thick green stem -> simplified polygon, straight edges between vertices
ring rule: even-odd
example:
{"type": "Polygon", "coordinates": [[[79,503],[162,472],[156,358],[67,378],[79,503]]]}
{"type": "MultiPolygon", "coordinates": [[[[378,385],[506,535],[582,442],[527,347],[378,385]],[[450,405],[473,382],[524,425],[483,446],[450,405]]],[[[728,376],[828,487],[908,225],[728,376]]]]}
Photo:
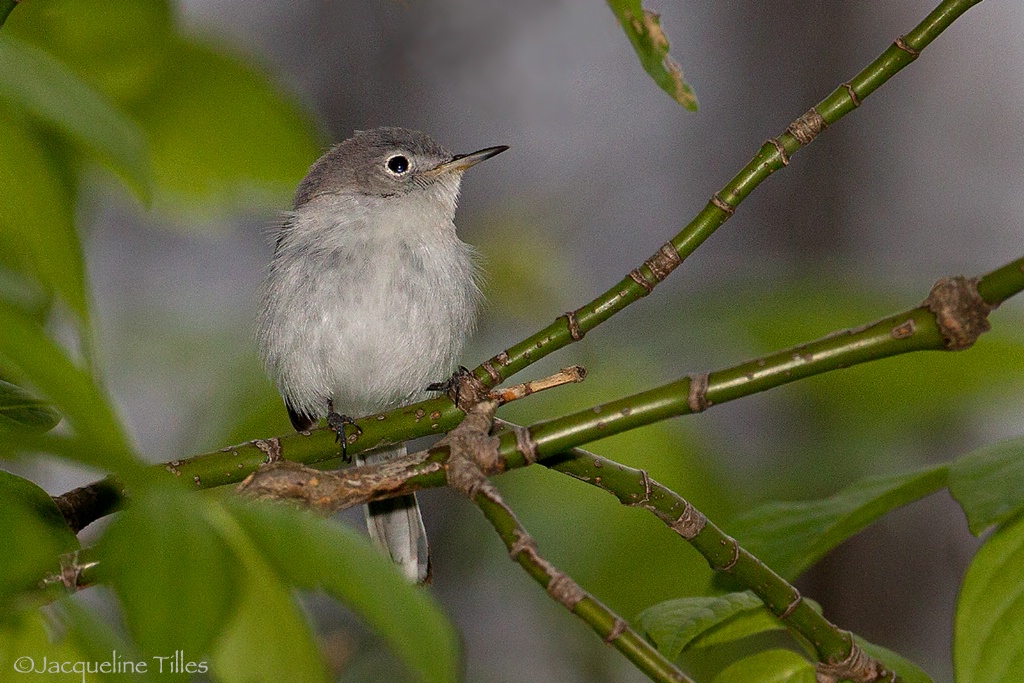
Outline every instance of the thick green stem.
{"type": "Polygon", "coordinates": [[[814,610],[800,595],[797,589],[745,549],[675,492],[650,478],[646,472],[605,459],[581,449],[575,448],[542,461],[545,466],[611,493],[623,504],[644,509],[652,513],[681,536],[706,558],[712,569],[730,574],[758,596],[775,615],[814,646],[820,661],[833,664],[846,660],[854,644],[849,632],[840,629],[814,610]]]}
{"type": "MultiPolygon", "coordinates": [[[[689,377],[635,395],[531,426],[530,434],[537,447],[537,457],[544,458],[600,438],[776,387],[802,378],[898,354],[926,349],[947,350],[947,341],[932,310],[922,305],[860,328],[832,334],[818,340],[705,375],[706,389],[700,390],[705,376],[689,377]]],[[[325,429],[248,442],[159,466],[203,489],[241,481],[264,463],[284,458],[308,464],[337,459],[338,454],[333,433],[325,429]]],[[[356,420],[363,433],[349,438],[349,454],[429,434],[452,430],[464,415],[446,399],[436,399],[388,413],[356,420]]],[[[55,498],[68,520],[74,515],[76,530],[114,510],[120,499],[116,484],[106,479],[55,498]],[[93,507],[88,501],[101,501],[93,507]]],[[[985,303],[993,307],[1024,289],[1024,256],[980,278],[976,289],[985,303]]],[[[517,449],[515,436],[504,435],[501,448],[508,467],[522,467],[530,460],[517,449]]],[[[408,489],[446,485],[443,473],[437,471],[411,476],[408,489]]],[[[432,453],[430,463],[446,457],[442,449],[432,453]]]]}
{"type": "Polygon", "coordinates": [[[898,40],[848,83],[842,85],[817,105],[795,121],[779,136],[766,142],[751,161],[715,195],[688,225],[642,265],[596,299],[574,311],[561,317],[544,329],[495,356],[474,370],[475,375],[488,386],[494,386],[549,354],[575,341],[622,309],[645,296],[730,217],[741,202],[770,175],[788,165],[792,155],[811,142],[826,128],[860,105],[862,101],[916,58],[920,52],[954,21],[981,0],[945,0],[906,36],[898,40]]]}
{"type": "Polygon", "coordinates": [[[481,510],[497,532],[515,561],[556,600],[585,622],[609,644],[617,649],[652,680],[665,683],[694,683],[645,640],[620,617],[576,584],[572,579],[552,565],[540,555],[534,542],[511,510],[492,487],[485,487],[474,496],[473,501],[481,510]]]}

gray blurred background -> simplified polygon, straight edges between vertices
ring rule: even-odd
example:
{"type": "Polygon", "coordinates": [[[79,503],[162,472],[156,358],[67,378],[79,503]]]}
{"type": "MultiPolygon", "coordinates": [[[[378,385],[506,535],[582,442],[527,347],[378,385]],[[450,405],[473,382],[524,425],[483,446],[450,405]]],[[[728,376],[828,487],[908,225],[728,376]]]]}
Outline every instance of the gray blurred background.
{"type": "MultiPolygon", "coordinates": [[[[602,292],[674,235],[766,140],[860,69],[932,10],[933,2],[656,3],[675,55],[700,99],[700,113],[686,113],[648,79],[607,5],[596,0],[275,1],[204,0],[181,3],[183,19],[194,32],[225,40],[266,68],[320,118],[327,143],[379,124],[424,129],[456,153],[507,143],[513,150],[467,175],[457,224],[487,258],[489,303],[464,363],[472,366],[602,292]]],[[[702,370],[719,368],[915,305],[941,275],[984,273],[1020,255],[1024,242],[1024,124],[1024,4],[989,1],[970,11],[909,67],[775,175],[655,294],[527,375],[582,361],[592,373],[588,382],[506,412],[514,420],[551,417],[702,370]]],[[[717,407],[705,414],[597,444],[594,450],[649,469],[653,477],[676,487],[722,522],[762,501],[825,496],[860,476],[951,459],[970,449],[1021,432],[1021,303],[1015,300],[993,315],[996,333],[970,353],[928,362],[892,360],[717,407]]],[[[287,423],[259,369],[250,330],[276,218],[273,206],[186,226],[102,196],[88,216],[87,252],[107,381],[139,446],[156,461],[285,430],[287,423]],[[237,417],[259,405],[272,416],[239,429],[237,417]]],[[[511,561],[478,513],[452,494],[438,490],[422,496],[434,550],[435,591],[464,634],[471,681],[638,681],[644,678],[542,593],[511,561]]],[[[917,661],[939,681],[951,681],[950,642],[956,587],[977,544],[949,496],[941,493],[888,517],[833,553],[799,584],[839,624],[917,661]]],[[[553,472],[514,472],[498,482],[550,557],[627,618],[656,601],[697,592],[707,579],[701,560],[652,520],[553,472]]],[[[346,680],[399,680],[377,642],[341,611],[314,597],[309,600],[346,680]]],[[[86,482],[94,473],[76,473],[53,484],[58,489],[86,482]]]]}

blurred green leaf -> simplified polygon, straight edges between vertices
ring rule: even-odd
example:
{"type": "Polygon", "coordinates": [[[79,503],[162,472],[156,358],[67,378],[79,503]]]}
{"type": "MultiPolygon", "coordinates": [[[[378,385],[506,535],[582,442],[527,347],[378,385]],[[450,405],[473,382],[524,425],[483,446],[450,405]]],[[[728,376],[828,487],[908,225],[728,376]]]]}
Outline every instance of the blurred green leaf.
{"type": "Polygon", "coordinates": [[[88,445],[89,449],[77,449],[67,454],[71,457],[77,457],[84,463],[115,473],[125,481],[130,481],[143,465],[135,459],[107,398],[93,380],[90,374],[73,363],[62,349],[45,334],[40,326],[21,313],[0,302],[0,370],[20,384],[29,385],[49,398],[71,424],[78,439],[88,445]]]}
{"type": "Polygon", "coordinates": [[[740,660],[728,666],[713,679],[713,683],[750,683],[754,681],[758,683],[815,683],[816,679],[815,667],[800,655],[788,650],[768,650],[740,660]]]}
{"type": "Polygon", "coordinates": [[[701,646],[694,642],[701,638],[705,646],[737,639],[767,630],[783,628],[782,624],[766,610],[762,601],[750,592],[736,592],[720,596],[689,597],[670,600],[652,606],[637,615],[637,625],[647,638],[654,642],[661,653],[673,660],[677,659],[684,650],[692,646],[701,646]],[[713,636],[711,632],[725,631],[729,634],[724,638],[713,636]]]}
{"type": "Polygon", "coordinates": [[[891,671],[895,671],[904,683],[933,683],[932,679],[918,666],[895,652],[868,642],[857,636],[854,636],[855,640],[865,652],[884,664],[891,671]]]}
{"type": "Polygon", "coordinates": [[[120,104],[126,104],[145,96],[153,90],[157,76],[167,58],[167,45],[173,35],[174,19],[170,4],[165,0],[122,0],[114,7],[106,0],[34,0],[24,3],[13,13],[4,27],[4,34],[17,37],[34,44],[61,60],[84,80],[120,104]]]}
{"type": "MultiPolygon", "coordinates": [[[[292,592],[291,580],[276,566],[276,557],[269,556],[251,536],[252,520],[243,512],[234,516],[221,507],[219,527],[242,562],[243,570],[239,580],[241,592],[239,604],[223,635],[216,643],[211,658],[212,669],[222,683],[274,683],[291,680],[317,683],[330,681],[323,657],[316,644],[307,618],[298,607],[292,592]]],[[[236,505],[230,509],[237,513],[236,505]]]]}
{"type": "Polygon", "coordinates": [[[1003,522],[1024,506],[1024,437],[1016,438],[990,445],[960,457],[949,465],[949,489],[954,498],[959,502],[967,516],[971,532],[978,536],[991,525],[1003,522]]]}
{"type": "Polygon", "coordinates": [[[83,322],[89,319],[82,251],[74,225],[74,193],[64,167],[41,137],[28,127],[25,120],[0,105],[0,189],[0,246],[21,270],[32,273],[45,288],[55,290],[83,322]]]}
{"type": "Polygon", "coordinates": [[[1021,579],[1024,565],[1024,514],[998,528],[975,555],[964,578],[955,614],[953,659],[957,683],[1006,683],[1024,680],[1024,583],[1021,579]]]}
{"type": "Polygon", "coordinates": [[[116,172],[145,200],[148,193],[150,169],[146,144],[142,131],[134,121],[117,109],[111,101],[82,81],[65,65],[45,52],[11,36],[5,36],[0,42],[0,97],[30,113],[58,130],[116,172]]]}
{"type": "Polygon", "coordinates": [[[4,548],[0,555],[0,619],[10,613],[10,601],[19,593],[36,588],[40,580],[48,574],[58,574],[60,570],[59,555],[76,550],[80,547],[77,538],[67,525],[52,499],[45,491],[30,481],[4,471],[0,470],[0,548],[4,548]]]}
{"type": "Polygon", "coordinates": [[[316,134],[305,112],[293,101],[272,86],[268,77],[247,64],[211,48],[178,39],[170,42],[168,60],[152,95],[133,108],[144,129],[149,132],[157,189],[163,193],[161,207],[175,212],[185,200],[195,209],[213,203],[232,204],[243,198],[250,203],[254,196],[282,206],[321,150],[316,134]]]}
{"type": "Polygon", "coordinates": [[[828,498],[819,500],[767,504],[746,512],[726,527],[728,531],[748,550],[788,580],[793,580],[832,549],[888,512],[932,493],[945,485],[947,477],[946,466],[932,466],[907,473],[869,478],[856,483],[828,498]]]}
{"type": "Polygon", "coordinates": [[[685,82],[680,66],[669,54],[670,45],[660,25],[660,19],[658,14],[642,7],[641,0],[608,0],[609,5],[618,19],[635,50],[644,68],[657,84],[662,89],[688,110],[696,111],[698,106],[696,97],[691,87],[685,82]]]}
{"type": "MultiPolygon", "coordinates": [[[[54,663],[95,661],[74,637],[62,637],[56,633],[48,611],[35,609],[16,615],[4,615],[10,617],[0,624],[0,678],[5,681],[34,681],[54,680],[81,681],[84,676],[57,672],[11,675],[20,670],[14,666],[29,666],[43,670],[54,663]]],[[[119,681],[132,680],[124,676],[104,676],[89,674],[86,680],[90,683],[115,680],[119,681]]],[[[111,653],[107,651],[105,656],[109,658],[111,653]]]]}
{"type": "Polygon", "coordinates": [[[238,519],[274,568],[287,582],[306,589],[321,589],[358,614],[388,642],[395,652],[421,680],[441,683],[457,679],[460,667],[459,640],[454,628],[428,593],[405,580],[392,563],[372,546],[367,539],[349,528],[281,506],[249,504],[236,506],[235,512],[238,519]]]}
{"type": "Polygon", "coordinates": [[[165,656],[180,648],[189,656],[203,655],[225,627],[236,604],[235,590],[239,563],[216,527],[208,518],[210,508],[216,505],[192,492],[165,485],[155,486],[132,499],[131,504],[110,526],[97,547],[103,577],[119,596],[129,630],[146,655],[165,656]]]}
{"type": "Polygon", "coordinates": [[[15,429],[24,429],[43,432],[48,431],[59,423],[61,416],[53,408],[51,403],[37,398],[27,391],[16,385],[0,380],[0,434],[15,429]]]}

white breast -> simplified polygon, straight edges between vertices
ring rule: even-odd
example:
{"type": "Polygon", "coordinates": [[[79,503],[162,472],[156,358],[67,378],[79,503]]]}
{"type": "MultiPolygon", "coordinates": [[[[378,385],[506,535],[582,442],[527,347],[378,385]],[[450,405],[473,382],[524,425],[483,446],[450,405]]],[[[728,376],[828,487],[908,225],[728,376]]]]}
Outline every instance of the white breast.
{"type": "Polygon", "coordinates": [[[337,411],[355,416],[386,409],[421,398],[428,383],[444,380],[455,370],[465,340],[473,325],[480,294],[474,282],[473,248],[457,239],[452,218],[454,207],[396,198],[360,198],[328,197],[312,202],[292,216],[280,242],[269,272],[256,332],[263,359],[280,392],[294,409],[314,417],[325,414],[329,398],[337,411]]]}

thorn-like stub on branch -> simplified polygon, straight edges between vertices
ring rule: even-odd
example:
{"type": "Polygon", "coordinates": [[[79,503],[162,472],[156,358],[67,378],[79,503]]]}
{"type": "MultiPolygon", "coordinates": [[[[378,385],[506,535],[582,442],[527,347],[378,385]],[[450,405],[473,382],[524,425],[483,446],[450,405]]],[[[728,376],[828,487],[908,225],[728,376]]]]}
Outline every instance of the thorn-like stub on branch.
{"type": "Polygon", "coordinates": [[[707,395],[709,384],[709,373],[701,373],[699,374],[689,375],[690,379],[688,391],[688,407],[692,413],[698,413],[704,411],[713,404],[708,400],[707,395]]]}
{"type": "Polygon", "coordinates": [[[275,437],[268,439],[255,439],[250,442],[253,446],[262,452],[266,455],[265,463],[270,464],[280,461],[282,457],[282,452],[279,438],[275,437]]]}
{"type": "Polygon", "coordinates": [[[899,49],[905,52],[915,59],[920,55],[920,51],[914,48],[908,44],[904,36],[900,36],[894,41],[894,45],[899,49]]]}
{"type": "Polygon", "coordinates": [[[573,579],[563,572],[549,565],[548,566],[551,578],[546,588],[548,594],[571,611],[575,608],[575,606],[585,598],[586,594],[583,590],[573,579]]]}
{"type": "Polygon", "coordinates": [[[857,683],[873,683],[881,681],[895,681],[897,674],[888,670],[879,662],[867,654],[853,639],[850,635],[851,649],[849,656],[840,662],[820,662],[816,668],[816,683],[837,683],[845,680],[857,683]]]}
{"type": "Polygon", "coordinates": [[[85,570],[96,565],[96,562],[80,563],[80,550],[59,555],[60,574],[47,576],[40,583],[40,587],[44,588],[49,585],[60,584],[69,592],[74,592],[83,587],[81,580],[82,575],[85,570]]]}
{"type": "Polygon", "coordinates": [[[851,83],[847,82],[842,84],[846,90],[854,106],[855,107],[859,107],[861,102],[851,83]]]}
{"type": "Polygon", "coordinates": [[[668,525],[682,537],[687,540],[692,540],[703,530],[707,522],[706,517],[690,503],[686,501],[682,514],[673,522],[668,525]]]}
{"type": "Polygon", "coordinates": [[[982,299],[977,288],[978,278],[965,278],[963,275],[939,279],[922,305],[935,315],[937,325],[943,337],[946,350],[963,350],[972,346],[980,335],[989,330],[991,326],[987,318],[993,307],[982,299]]]}
{"type": "Polygon", "coordinates": [[[562,317],[566,319],[571,338],[575,341],[579,341],[583,339],[585,332],[581,330],[578,318],[576,311],[568,311],[562,317]]]}
{"type": "Polygon", "coordinates": [[[827,126],[827,124],[823,117],[813,107],[789,125],[787,131],[803,145],[811,143],[827,126]]]}

